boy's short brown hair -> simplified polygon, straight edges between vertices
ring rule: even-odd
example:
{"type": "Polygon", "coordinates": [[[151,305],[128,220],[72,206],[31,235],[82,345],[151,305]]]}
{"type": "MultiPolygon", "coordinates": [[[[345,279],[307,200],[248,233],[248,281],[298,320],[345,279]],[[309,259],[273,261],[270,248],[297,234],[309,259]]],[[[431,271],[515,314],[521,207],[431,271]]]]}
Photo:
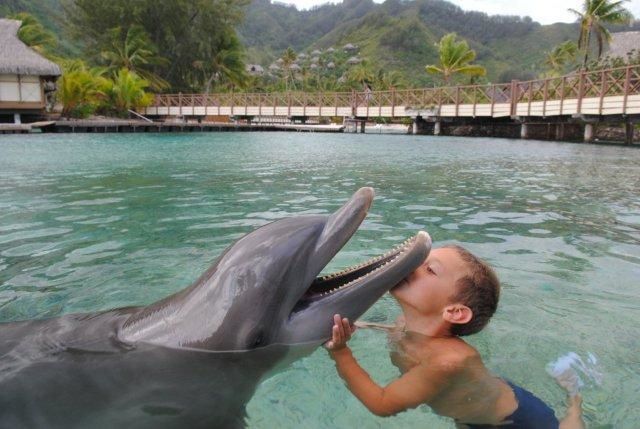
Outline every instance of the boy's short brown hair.
{"type": "Polygon", "coordinates": [[[466,264],[469,270],[456,284],[458,291],[451,298],[451,302],[461,303],[469,307],[472,311],[473,315],[470,321],[465,324],[452,324],[451,333],[457,336],[465,336],[479,332],[487,325],[497,308],[500,291],[500,283],[493,269],[484,261],[480,259],[464,248],[457,245],[449,245],[444,247],[455,249],[466,264]]]}

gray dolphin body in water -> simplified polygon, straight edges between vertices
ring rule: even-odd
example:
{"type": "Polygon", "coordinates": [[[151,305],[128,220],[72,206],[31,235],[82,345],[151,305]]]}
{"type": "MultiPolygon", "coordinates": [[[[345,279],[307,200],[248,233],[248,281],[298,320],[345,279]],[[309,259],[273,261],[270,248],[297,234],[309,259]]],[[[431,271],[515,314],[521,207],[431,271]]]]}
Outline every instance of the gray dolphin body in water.
{"type": "Polygon", "coordinates": [[[322,270],[355,232],[366,216],[374,196],[372,188],[361,188],[336,212],[330,215],[292,217],[271,223],[252,232],[232,244],[204,274],[189,287],[149,306],[124,308],[97,313],[68,315],[52,319],[0,324],[0,427],[125,427],[240,427],[244,426],[245,408],[261,379],[281,366],[310,353],[330,336],[332,314],[339,313],[355,321],[386,292],[423,262],[432,246],[428,234],[421,232],[386,254],[334,274],[318,277],[322,270]]]}

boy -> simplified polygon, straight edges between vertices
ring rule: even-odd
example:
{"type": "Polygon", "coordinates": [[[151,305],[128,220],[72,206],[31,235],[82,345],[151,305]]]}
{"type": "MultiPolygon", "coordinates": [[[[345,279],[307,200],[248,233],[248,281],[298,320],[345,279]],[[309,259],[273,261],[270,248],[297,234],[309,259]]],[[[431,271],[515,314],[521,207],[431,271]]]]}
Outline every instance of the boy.
{"type": "MultiPolygon", "coordinates": [[[[497,308],[500,286],[496,275],[488,265],[460,246],[449,246],[432,250],[425,262],[389,292],[398,301],[403,313],[393,331],[399,338],[396,351],[391,353],[392,362],[402,371],[402,376],[385,387],[379,387],[359,365],[346,344],[353,331],[348,321],[335,314],[332,338],[326,345],[339,373],[352,393],[373,413],[380,416],[389,416],[423,404],[429,405],[436,413],[453,418],[460,428],[486,428],[496,426],[503,428],[533,429],[562,428],[584,428],[581,417],[581,401],[579,396],[573,396],[565,418],[559,422],[550,408],[529,392],[492,375],[484,366],[478,352],[459,337],[476,333],[483,329],[497,308]]],[[[364,324],[369,327],[383,327],[382,325],[364,324]]]]}

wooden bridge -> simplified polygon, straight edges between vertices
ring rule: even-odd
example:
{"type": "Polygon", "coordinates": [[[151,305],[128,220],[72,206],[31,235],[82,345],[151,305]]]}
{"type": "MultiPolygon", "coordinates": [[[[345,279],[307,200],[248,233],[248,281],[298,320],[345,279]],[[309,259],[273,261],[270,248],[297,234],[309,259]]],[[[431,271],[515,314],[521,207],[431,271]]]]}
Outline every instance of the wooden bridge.
{"type": "Polygon", "coordinates": [[[584,139],[589,142],[593,137],[593,125],[599,122],[626,123],[628,141],[633,135],[633,123],[640,121],[640,65],[631,65],[625,67],[577,73],[560,77],[527,81],[513,81],[509,83],[384,91],[315,93],[301,92],[269,93],[173,94],[156,95],[154,104],[144,109],[145,115],[160,117],[174,116],[189,117],[229,116],[251,118],[257,116],[286,116],[290,118],[335,117],[362,119],[379,117],[398,118],[408,117],[414,120],[414,133],[426,128],[439,135],[442,124],[495,123],[519,124],[521,137],[529,137],[530,132],[536,125],[555,125],[554,136],[558,139],[559,125],[580,123],[584,128],[584,139]]]}

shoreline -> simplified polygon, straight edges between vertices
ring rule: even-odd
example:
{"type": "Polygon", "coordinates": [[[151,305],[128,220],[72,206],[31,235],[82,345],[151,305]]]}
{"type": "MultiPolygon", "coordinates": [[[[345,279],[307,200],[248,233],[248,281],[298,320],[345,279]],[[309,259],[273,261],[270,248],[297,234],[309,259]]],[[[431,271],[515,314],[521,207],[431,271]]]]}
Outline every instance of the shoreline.
{"type": "MultiPolygon", "coordinates": [[[[244,123],[204,121],[199,123],[171,121],[164,122],[122,119],[86,119],[82,120],[54,120],[20,124],[0,123],[0,135],[6,134],[75,133],[190,133],[207,132],[308,132],[383,135],[412,135],[410,127],[402,124],[386,124],[366,123],[364,133],[360,127],[354,128],[347,125],[334,124],[324,125],[317,124],[273,123],[244,123]]],[[[557,142],[564,143],[578,143],[592,145],[603,145],[629,147],[640,147],[640,141],[635,140],[630,144],[618,140],[596,137],[590,142],[584,142],[577,138],[556,139],[550,138],[542,138],[538,135],[522,139],[510,132],[501,132],[497,129],[486,130],[466,125],[453,126],[449,133],[441,133],[440,137],[491,138],[557,142]]],[[[413,135],[432,135],[429,133],[419,133],[413,135]]]]}
{"type": "Polygon", "coordinates": [[[283,131],[336,133],[344,131],[344,125],[271,124],[262,124],[219,122],[202,122],[198,123],[172,122],[150,122],[142,120],[125,120],[102,119],[98,120],[65,120],[47,121],[24,124],[0,124],[0,134],[20,134],[36,132],[47,133],[94,133],[167,132],[216,132],[239,131],[283,131]]]}

